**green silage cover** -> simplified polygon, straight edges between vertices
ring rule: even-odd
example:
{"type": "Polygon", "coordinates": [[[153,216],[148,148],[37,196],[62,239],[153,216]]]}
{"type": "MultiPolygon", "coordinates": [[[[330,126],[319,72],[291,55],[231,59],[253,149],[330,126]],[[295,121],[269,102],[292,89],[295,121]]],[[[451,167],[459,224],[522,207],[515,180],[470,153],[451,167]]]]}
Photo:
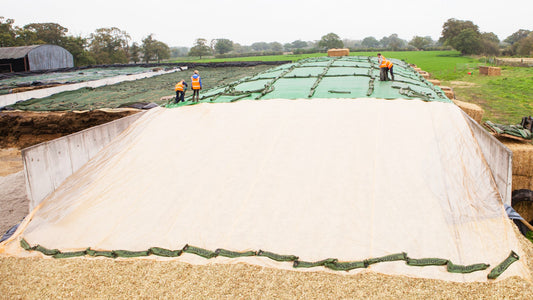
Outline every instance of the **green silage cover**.
{"type": "MultiPolygon", "coordinates": [[[[279,66],[249,77],[244,78],[231,84],[200,92],[200,102],[232,102],[240,100],[295,99],[330,98],[342,98],[419,99],[426,101],[451,102],[441,89],[430,83],[405,62],[393,58],[395,80],[383,82],[379,80],[380,69],[376,57],[370,57],[345,56],[346,57],[327,57],[311,58],[279,66]]],[[[168,107],[175,107],[192,104],[190,94],[184,103],[166,105],[168,107]]]]}

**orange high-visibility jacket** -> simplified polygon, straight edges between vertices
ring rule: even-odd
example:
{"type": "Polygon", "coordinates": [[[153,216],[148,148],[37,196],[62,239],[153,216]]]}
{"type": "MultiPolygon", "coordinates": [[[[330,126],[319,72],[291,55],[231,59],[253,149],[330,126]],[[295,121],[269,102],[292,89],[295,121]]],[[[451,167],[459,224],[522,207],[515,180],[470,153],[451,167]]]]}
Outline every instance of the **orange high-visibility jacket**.
{"type": "Polygon", "coordinates": [[[175,86],[175,91],[184,91],[184,87],[183,82],[179,81],[181,82],[178,82],[175,86]]]}
{"type": "Polygon", "coordinates": [[[192,89],[197,90],[197,89],[201,89],[200,76],[199,76],[195,74],[197,76],[192,76],[191,79],[192,85],[192,89]]]}
{"type": "Polygon", "coordinates": [[[385,63],[387,68],[390,69],[392,68],[393,64],[390,60],[386,60],[385,63]]]}
{"type": "Polygon", "coordinates": [[[388,60],[382,55],[380,59],[379,58],[380,62],[380,66],[379,66],[380,68],[387,67],[387,62],[388,60]]]}

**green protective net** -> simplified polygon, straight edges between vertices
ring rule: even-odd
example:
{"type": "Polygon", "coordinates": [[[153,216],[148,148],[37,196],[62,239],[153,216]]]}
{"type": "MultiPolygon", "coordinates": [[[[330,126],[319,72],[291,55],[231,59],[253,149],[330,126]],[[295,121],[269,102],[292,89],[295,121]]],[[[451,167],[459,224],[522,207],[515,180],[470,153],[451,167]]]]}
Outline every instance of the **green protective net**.
{"type": "MultiPolygon", "coordinates": [[[[346,56],[348,57],[327,57],[311,58],[279,66],[252,76],[246,77],[236,82],[220,87],[215,90],[201,91],[200,96],[200,102],[232,102],[240,100],[295,99],[318,98],[343,98],[420,99],[426,101],[435,101],[451,103],[442,90],[427,81],[411,67],[402,61],[393,59],[395,80],[383,82],[379,81],[380,70],[376,58],[369,57],[346,56]]],[[[192,104],[189,97],[185,103],[167,105],[167,107],[175,107],[192,104]]]]}
{"type": "MultiPolygon", "coordinates": [[[[39,99],[30,99],[7,106],[10,108],[31,111],[56,111],[79,110],[89,110],[103,108],[115,108],[128,103],[148,103],[153,102],[159,105],[166,105],[168,101],[160,98],[175,95],[174,87],[177,82],[182,79],[186,80],[189,85],[186,96],[192,95],[190,84],[191,69],[143,79],[94,88],[83,88],[78,90],[63,92],[39,99]]],[[[200,96],[205,97],[209,92],[211,97],[219,90],[223,92],[227,85],[242,79],[271,70],[272,65],[259,65],[248,67],[197,67],[202,77],[202,82],[205,89],[202,89],[200,96]]],[[[133,73],[137,68],[121,68],[123,72],[133,73]]]]}
{"type": "MultiPolygon", "coordinates": [[[[38,251],[45,255],[55,258],[69,258],[85,256],[86,255],[95,257],[100,256],[114,259],[119,257],[130,258],[142,257],[153,255],[164,257],[177,257],[185,253],[197,255],[206,259],[210,259],[219,256],[232,258],[258,256],[259,257],[265,257],[278,262],[292,262],[293,268],[302,268],[325,267],[332,270],[339,271],[348,271],[359,268],[366,268],[370,265],[380,263],[384,263],[396,261],[404,261],[407,265],[415,267],[436,266],[446,266],[446,270],[451,273],[458,273],[465,274],[485,270],[491,265],[483,263],[468,265],[459,265],[453,264],[450,260],[439,258],[411,258],[404,252],[356,261],[340,261],[336,258],[329,258],[312,262],[299,260],[299,257],[295,255],[280,254],[262,250],[255,251],[251,250],[240,252],[219,248],[214,251],[189,245],[185,245],[182,249],[173,250],[157,247],[152,247],[147,250],[139,251],[118,250],[102,251],[91,250],[90,248],[81,251],[63,252],[57,249],[49,249],[40,245],[32,246],[24,239],[20,239],[20,244],[22,248],[28,251],[38,251]]],[[[510,255],[487,275],[488,279],[494,279],[501,275],[511,264],[519,260],[519,256],[512,250],[510,255]]]]}

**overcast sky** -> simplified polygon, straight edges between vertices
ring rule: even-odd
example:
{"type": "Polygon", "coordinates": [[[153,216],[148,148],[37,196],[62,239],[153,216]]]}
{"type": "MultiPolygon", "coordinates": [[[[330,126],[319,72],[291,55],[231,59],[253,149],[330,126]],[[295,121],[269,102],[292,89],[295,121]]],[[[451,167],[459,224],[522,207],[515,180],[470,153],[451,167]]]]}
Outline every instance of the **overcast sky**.
{"type": "Polygon", "coordinates": [[[55,22],[69,29],[68,35],[88,37],[95,29],[105,27],[117,27],[127,32],[137,43],[152,32],[155,38],[171,46],[192,46],[197,38],[213,39],[226,38],[242,45],[250,45],[258,41],[287,43],[296,40],[312,41],[318,40],[327,33],[334,32],[343,39],[362,39],[370,35],[378,39],[396,33],[401,39],[409,40],[414,36],[431,36],[435,41],[440,37],[443,23],[450,18],[473,21],[484,32],[493,32],[502,40],[519,29],[533,30],[533,0],[508,0],[504,1],[484,0],[387,0],[358,2],[354,0],[201,0],[193,1],[143,0],[116,1],[102,0],[76,1],[72,0],[2,0],[0,16],[15,20],[15,26],[22,26],[31,23],[55,22]]]}

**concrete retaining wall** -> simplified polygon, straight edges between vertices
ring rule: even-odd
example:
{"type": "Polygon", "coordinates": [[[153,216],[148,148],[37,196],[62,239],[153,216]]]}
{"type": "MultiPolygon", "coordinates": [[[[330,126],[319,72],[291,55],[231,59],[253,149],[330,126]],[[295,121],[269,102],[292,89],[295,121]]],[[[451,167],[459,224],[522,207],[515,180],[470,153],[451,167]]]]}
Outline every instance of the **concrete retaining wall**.
{"type": "Polygon", "coordinates": [[[31,211],[47,196],[52,192],[69,176],[76,171],[124,130],[141,116],[145,112],[142,112],[94,127],[66,136],[47,142],[23,149],[21,154],[23,158],[27,193],[29,200],[29,209],[31,211]]]}
{"type": "MultiPolygon", "coordinates": [[[[42,98],[66,91],[71,91],[87,87],[93,88],[120,83],[120,82],[136,80],[180,71],[180,68],[167,71],[159,71],[128,75],[123,75],[96,80],[72,84],[68,84],[55,87],[40,89],[24,92],[2,95],[0,97],[0,108],[9,105],[13,104],[19,101],[23,101],[35,98],[42,98]]],[[[186,67],[181,67],[181,69],[186,69],[186,67]]]]}
{"type": "Polygon", "coordinates": [[[499,192],[505,204],[511,205],[512,187],[512,159],[513,155],[512,151],[494,137],[484,129],[475,121],[464,112],[463,113],[464,117],[469,123],[473,133],[476,138],[487,163],[491,170],[499,192]]]}

